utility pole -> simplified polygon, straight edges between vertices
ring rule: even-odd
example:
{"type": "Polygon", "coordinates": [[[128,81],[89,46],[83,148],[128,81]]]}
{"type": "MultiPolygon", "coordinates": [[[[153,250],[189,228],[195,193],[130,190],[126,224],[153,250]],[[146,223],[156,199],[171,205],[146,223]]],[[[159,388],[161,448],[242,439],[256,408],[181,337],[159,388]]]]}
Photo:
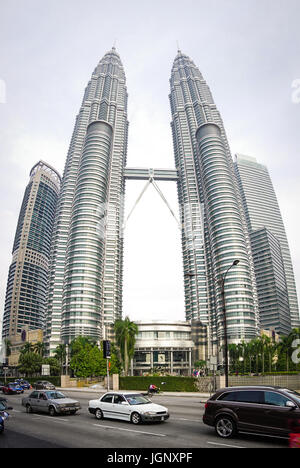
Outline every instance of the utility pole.
{"type": "Polygon", "coordinates": [[[221,282],[221,291],[222,303],[224,334],[224,348],[225,370],[225,386],[228,387],[229,385],[229,372],[228,351],[228,347],[227,326],[226,310],[225,293],[225,282],[227,274],[232,267],[237,265],[239,262],[239,260],[235,260],[232,264],[227,270],[223,276],[222,274],[221,282]]]}

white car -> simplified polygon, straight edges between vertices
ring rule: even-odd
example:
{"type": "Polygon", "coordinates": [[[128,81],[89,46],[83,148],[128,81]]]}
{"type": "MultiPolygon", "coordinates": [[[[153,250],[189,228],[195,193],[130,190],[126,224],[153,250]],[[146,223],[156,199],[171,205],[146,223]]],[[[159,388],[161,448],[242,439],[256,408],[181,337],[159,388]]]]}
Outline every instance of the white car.
{"type": "Polygon", "coordinates": [[[99,399],[89,401],[89,412],[95,415],[96,418],[100,420],[106,417],[108,418],[119,419],[129,421],[134,424],[138,424],[142,422],[157,421],[166,421],[169,417],[168,409],[160,405],[152,403],[152,401],[146,396],[140,393],[128,392],[108,392],[99,399]]]}

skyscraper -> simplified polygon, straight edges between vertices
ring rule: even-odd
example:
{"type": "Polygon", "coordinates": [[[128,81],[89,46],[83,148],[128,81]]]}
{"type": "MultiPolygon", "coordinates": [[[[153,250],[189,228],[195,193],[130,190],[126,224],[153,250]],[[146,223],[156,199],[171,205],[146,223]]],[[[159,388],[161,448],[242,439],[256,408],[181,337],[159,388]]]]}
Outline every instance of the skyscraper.
{"type": "Polygon", "coordinates": [[[170,82],[171,90],[170,97],[175,164],[179,172],[178,192],[179,202],[182,209],[181,219],[184,226],[182,238],[185,285],[186,311],[187,319],[200,320],[209,326],[209,339],[214,352],[224,337],[220,279],[235,259],[241,261],[228,274],[225,288],[227,317],[228,337],[231,342],[237,342],[243,339],[248,340],[257,336],[259,323],[255,277],[249,237],[239,193],[234,174],[233,163],[222,120],[214,102],[209,88],[199,70],[188,56],[179,51],[173,65],[170,82]]]}
{"type": "Polygon", "coordinates": [[[48,285],[48,276],[51,239],[57,201],[61,180],[57,171],[41,160],[31,170],[29,183],[26,188],[19,216],[12,253],[13,257],[9,270],[4,311],[2,337],[10,339],[21,333],[24,327],[32,330],[44,328],[45,322],[46,300],[46,292],[48,285]]]}
{"type": "Polygon", "coordinates": [[[46,340],[49,354],[62,340],[66,343],[78,335],[93,336],[97,341],[103,337],[104,326],[113,322],[121,315],[122,299],[122,272],[123,250],[122,232],[123,218],[124,170],[126,162],[128,125],[127,116],[127,95],[125,75],[119,55],[113,47],[100,61],[94,71],[85,91],[81,107],[77,117],[64,171],[54,231],[48,304],[46,340]]]}
{"type": "Polygon", "coordinates": [[[249,232],[251,232],[265,228],[269,230],[273,235],[279,241],[283,260],[288,295],[290,319],[292,328],[300,327],[299,310],[293,268],[287,237],[276,195],[268,170],[264,165],[258,163],[255,158],[238,154],[236,157],[234,166],[245,211],[249,232]]]}
{"type": "Polygon", "coordinates": [[[283,261],[280,244],[276,238],[267,228],[262,228],[251,233],[251,243],[255,269],[259,304],[260,318],[262,329],[270,330],[274,330],[279,334],[288,335],[291,330],[291,319],[289,311],[289,307],[287,287],[283,261]]]}

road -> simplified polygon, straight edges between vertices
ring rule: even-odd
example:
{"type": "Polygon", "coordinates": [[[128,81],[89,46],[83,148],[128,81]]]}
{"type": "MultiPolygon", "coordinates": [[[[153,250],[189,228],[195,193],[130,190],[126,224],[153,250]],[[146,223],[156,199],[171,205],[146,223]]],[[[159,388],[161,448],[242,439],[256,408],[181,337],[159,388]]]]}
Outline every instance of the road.
{"type": "Polygon", "coordinates": [[[154,402],[168,407],[171,415],[169,420],[163,423],[144,424],[135,426],[127,422],[106,419],[99,421],[87,411],[88,401],[97,397],[97,395],[85,392],[74,392],[68,391],[67,395],[80,401],[82,408],[80,412],[74,416],[65,415],[53,417],[43,414],[27,414],[21,404],[22,396],[7,396],[8,402],[14,409],[10,411],[11,417],[6,424],[5,434],[0,435],[0,448],[109,448],[168,448],[172,449],[187,448],[286,448],[288,445],[286,441],[256,436],[240,435],[234,439],[224,441],[215,435],[214,429],[204,425],[202,421],[204,406],[197,397],[182,397],[158,395],[153,398],[154,402]]]}

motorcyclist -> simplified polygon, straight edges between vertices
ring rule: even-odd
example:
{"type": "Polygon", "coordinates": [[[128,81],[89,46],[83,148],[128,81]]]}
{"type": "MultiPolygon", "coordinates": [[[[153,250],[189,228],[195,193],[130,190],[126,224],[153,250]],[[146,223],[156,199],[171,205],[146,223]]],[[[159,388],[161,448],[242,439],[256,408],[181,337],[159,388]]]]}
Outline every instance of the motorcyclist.
{"type": "Polygon", "coordinates": [[[149,384],[148,390],[148,394],[152,395],[156,393],[159,393],[159,389],[160,390],[156,385],[152,384],[150,386],[149,384]]]}

